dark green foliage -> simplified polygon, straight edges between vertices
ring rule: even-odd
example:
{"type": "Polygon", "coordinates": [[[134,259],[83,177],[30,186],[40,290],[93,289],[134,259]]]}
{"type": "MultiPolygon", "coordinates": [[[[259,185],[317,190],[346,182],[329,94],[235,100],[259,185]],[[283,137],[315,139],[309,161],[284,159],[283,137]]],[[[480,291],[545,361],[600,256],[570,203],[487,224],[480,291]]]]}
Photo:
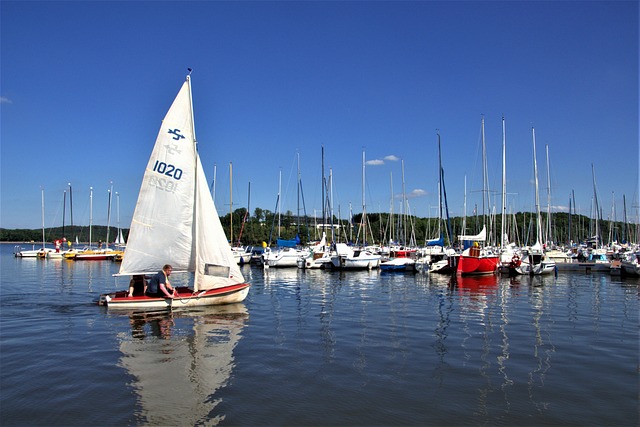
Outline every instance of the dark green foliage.
{"type": "MultiPolygon", "coordinates": [[[[84,243],[89,243],[89,226],[82,227],[78,226],[66,226],[63,234],[62,227],[45,228],[45,242],[51,243],[57,239],[61,239],[65,236],[68,240],[75,241],[77,236],[79,242],[84,243]]],[[[0,229],[0,242],[32,242],[40,243],[43,239],[42,229],[0,229]]],[[[107,227],[93,225],[91,232],[91,242],[96,243],[100,241],[107,242],[107,227]]],[[[113,242],[117,237],[118,228],[109,227],[109,236],[108,241],[113,242]]],[[[129,230],[127,229],[122,229],[123,237],[127,239],[129,230]]]]}
{"type": "MultiPolygon", "coordinates": [[[[259,245],[264,241],[274,243],[276,238],[293,239],[298,233],[303,244],[320,238],[322,232],[315,227],[322,220],[306,217],[298,217],[289,211],[281,215],[279,232],[277,215],[269,210],[255,209],[253,216],[248,215],[246,208],[238,208],[233,213],[233,234],[230,234],[230,214],[223,215],[220,219],[228,238],[233,237],[234,244],[251,245],[259,245]]],[[[367,242],[371,241],[371,233],[378,244],[389,240],[390,229],[394,229],[394,240],[398,240],[398,236],[406,237],[408,245],[412,232],[418,246],[424,244],[425,240],[438,237],[438,219],[410,217],[404,222],[398,220],[399,216],[394,216],[394,224],[389,225],[390,215],[386,213],[367,213],[367,242]]],[[[572,241],[579,242],[595,234],[594,220],[581,215],[572,215],[571,220],[571,230],[569,226],[569,215],[565,213],[553,213],[551,231],[552,241],[562,244],[572,241]]],[[[624,223],[602,220],[599,224],[600,235],[607,244],[610,240],[622,242],[624,240],[634,242],[638,240],[636,224],[625,227],[624,223]]],[[[534,215],[529,212],[520,212],[509,216],[507,230],[517,228],[517,238],[521,244],[531,244],[535,236],[534,215]],[[516,225],[512,224],[515,216],[516,225]]],[[[45,241],[49,243],[64,237],[75,242],[76,235],[81,243],[89,242],[89,226],[66,226],[64,236],[61,227],[49,228],[45,229],[45,241]]],[[[0,242],[42,242],[42,229],[0,229],[0,242]]],[[[332,223],[341,225],[339,241],[351,239],[355,240],[363,214],[357,214],[353,217],[351,230],[348,219],[340,221],[335,216],[332,223]]],[[[483,222],[481,217],[469,216],[467,220],[466,234],[476,234],[481,230],[483,222]]],[[[93,243],[107,241],[107,226],[93,226],[91,239],[93,243]]],[[[464,234],[462,228],[463,217],[451,218],[451,224],[454,243],[459,234],[464,234]]],[[[499,238],[501,217],[497,217],[493,230],[486,230],[499,238]]],[[[113,242],[117,236],[117,228],[109,227],[109,241],[113,242]]],[[[448,244],[446,225],[442,224],[442,231],[448,244]]],[[[122,229],[126,241],[129,229],[122,229]]],[[[546,214],[542,213],[542,221],[546,224],[546,214]]],[[[517,240],[510,231],[510,240],[517,240]]]]}

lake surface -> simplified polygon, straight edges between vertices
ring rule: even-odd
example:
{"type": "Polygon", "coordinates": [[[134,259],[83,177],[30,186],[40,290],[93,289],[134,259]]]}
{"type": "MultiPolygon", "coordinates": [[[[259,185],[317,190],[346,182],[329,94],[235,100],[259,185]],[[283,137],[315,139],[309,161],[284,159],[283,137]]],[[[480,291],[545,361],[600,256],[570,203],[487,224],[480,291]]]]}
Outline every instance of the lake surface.
{"type": "MultiPolygon", "coordinates": [[[[561,273],[556,277],[466,279],[451,283],[449,277],[392,273],[308,271],[243,267],[243,273],[253,286],[245,303],[190,312],[120,313],[95,305],[99,293],[126,288],[127,279],[111,277],[120,267],[112,262],[21,259],[12,257],[13,245],[0,244],[0,422],[3,426],[238,425],[344,425],[638,425],[639,333],[639,281],[601,274],[561,273]]],[[[188,281],[174,274],[173,283],[188,281]]]]}

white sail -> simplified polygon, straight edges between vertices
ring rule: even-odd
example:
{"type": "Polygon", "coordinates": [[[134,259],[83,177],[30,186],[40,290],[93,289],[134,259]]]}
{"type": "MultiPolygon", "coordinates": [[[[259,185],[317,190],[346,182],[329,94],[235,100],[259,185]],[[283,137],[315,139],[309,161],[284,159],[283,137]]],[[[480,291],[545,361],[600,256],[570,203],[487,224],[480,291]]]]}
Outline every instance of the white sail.
{"type": "Polygon", "coordinates": [[[148,274],[157,272],[166,264],[171,264],[175,274],[184,271],[195,272],[194,291],[210,289],[244,281],[243,276],[235,263],[211,196],[197,150],[193,123],[190,81],[188,76],[163,121],[154,147],[146,168],[133,217],[125,254],[120,270],[119,275],[148,274]]]}
{"type": "Polygon", "coordinates": [[[480,241],[484,242],[486,239],[486,226],[483,226],[483,228],[479,234],[475,235],[459,235],[458,237],[459,241],[480,241]]]}
{"type": "Polygon", "coordinates": [[[126,244],[122,232],[122,230],[118,230],[118,234],[117,237],[114,242],[115,245],[122,246],[126,244]]]}
{"type": "Polygon", "coordinates": [[[212,198],[202,166],[198,158],[197,190],[196,195],[197,200],[195,213],[196,223],[194,240],[198,250],[194,252],[193,266],[190,266],[190,271],[195,271],[194,291],[210,289],[242,282],[244,279],[239,266],[235,261],[231,248],[228,242],[212,198]]]}

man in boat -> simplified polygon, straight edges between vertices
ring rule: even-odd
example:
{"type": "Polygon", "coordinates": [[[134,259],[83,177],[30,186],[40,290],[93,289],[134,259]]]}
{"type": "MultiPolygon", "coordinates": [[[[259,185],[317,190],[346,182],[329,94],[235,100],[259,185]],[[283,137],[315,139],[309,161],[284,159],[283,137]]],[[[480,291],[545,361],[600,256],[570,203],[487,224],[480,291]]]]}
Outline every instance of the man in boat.
{"type": "Polygon", "coordinates": [[[134,275],[131,280],[129,286],[129,292],[128,297],[136,296],[140,296],[145,295],[147,287],[147,282],[144,275],[134,275]]]}
{"type": "Polygon", "coordinates": [[[175,295],[175,289],[171,285],[168,278],[172,271],[172,266],[167,264],[168,265],[163,266],[163,269],[151,278],[147,286],[145,294],[150,297],[154,297],[173,298],[175,295]]]}

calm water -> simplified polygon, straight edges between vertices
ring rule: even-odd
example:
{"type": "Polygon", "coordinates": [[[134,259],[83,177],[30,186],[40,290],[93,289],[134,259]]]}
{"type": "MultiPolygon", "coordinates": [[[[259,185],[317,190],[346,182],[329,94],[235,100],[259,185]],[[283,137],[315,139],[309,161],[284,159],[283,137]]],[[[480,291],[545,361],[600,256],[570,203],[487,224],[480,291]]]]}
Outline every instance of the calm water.
{"type": "Polygon", "coordinates": [[[93,304],[100,293],[125,287],[126,280],[111,277],[119,265],[107,262],[19,259],[12,257],[13,245],[0,245],[1,275],[0,298],[0,425],[243,425],[575,425],[638,425],[639,282],[599,274],[570,274],[541,278],[463,280],[450,285],[448,277],[360,272],[340,273],[242,267],[253,286],[244,304],[183,313],[114,313],[93,304]]]}

